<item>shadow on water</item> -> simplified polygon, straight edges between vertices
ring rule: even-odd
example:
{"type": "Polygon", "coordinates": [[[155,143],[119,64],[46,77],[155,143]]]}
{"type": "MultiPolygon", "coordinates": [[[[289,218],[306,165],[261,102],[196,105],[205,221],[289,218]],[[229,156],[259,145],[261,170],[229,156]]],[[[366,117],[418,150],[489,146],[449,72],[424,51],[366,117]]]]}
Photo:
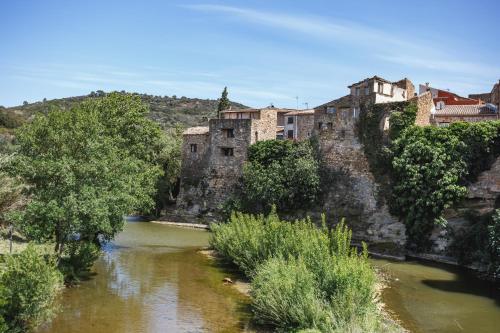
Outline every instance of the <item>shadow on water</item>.
{"type": "Polygon", "coordinates": [[[388,287],[383,291],[383,300],[405,327],[414,332],[473,332],[482,333],[497,332],[500,325],[500,292],[497,284],[478,279],[470,270],[451,265],[441,264],[426,261],[414,260],[403,262],[394,262],[386,260],[373,260],[374,265],[389,275],[388,287]]]}

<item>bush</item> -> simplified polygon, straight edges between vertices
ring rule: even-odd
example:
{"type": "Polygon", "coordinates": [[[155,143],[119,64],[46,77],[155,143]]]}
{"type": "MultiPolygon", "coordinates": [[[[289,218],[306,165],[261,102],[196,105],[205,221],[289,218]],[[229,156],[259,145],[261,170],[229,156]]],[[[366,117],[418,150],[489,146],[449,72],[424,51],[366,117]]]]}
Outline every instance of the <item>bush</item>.
{"type": "Polygon", "coordinates": [[[318,228],[309,220],[299,220],[292,223],[280,220],[274,209],[269,216],[234,213],[228,223],[212,225],[212,235],[210,243],[221,255],[234,263],[252,279],[252,294],[254,298],[254,311],[262,321],[287,330],[314,328],[323,331],[342,330],[352,327],[371,329],[380,322],[374,304],[375,274],[367,259],[366,247],[360,255],[356,249],[351,247],[351,231],[342,223],[338,224],[334,230],[329,231],[325,226],[324,219],[322,228],[318,228]]]}
{"type": "Polygon", "coordinates": [[[0,277],[0,297],[5,303],[0,306],[0,312],[2,316],[11,330],[19,330],[23,331],[32,329],[52,317],[54,313],[53,308],[53,304],[58,291],[61,286],[62,278],[60,273],[57,269],[55,261],[51,258],[46,258],[37,252],[33,245],[29,245],[27,249],[17,255],[10,255],[6,256],[5,265],[0,277]]]}

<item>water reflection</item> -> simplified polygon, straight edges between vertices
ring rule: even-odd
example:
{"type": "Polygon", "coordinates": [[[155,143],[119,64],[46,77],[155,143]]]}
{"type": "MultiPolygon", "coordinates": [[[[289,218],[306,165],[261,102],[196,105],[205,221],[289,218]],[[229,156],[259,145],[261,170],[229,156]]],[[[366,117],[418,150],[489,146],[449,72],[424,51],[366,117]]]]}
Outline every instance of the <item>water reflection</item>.
{"type": "Polygon", "coordinates": [[[96,277],[83,283],[77,288],[65,291],[61,298],[62,311],[50,325],[39,332],[210,332],[241,332],[248,321],[248,314],[245,310],[248,301],[229,286],[224,286],[221,281],[225,274],[211,262],[195,251],[196,248],[207,245],[208,233],[197,230],[175,228],[148,223],[128,223],[124,231],[95,264],[96,277]]]}

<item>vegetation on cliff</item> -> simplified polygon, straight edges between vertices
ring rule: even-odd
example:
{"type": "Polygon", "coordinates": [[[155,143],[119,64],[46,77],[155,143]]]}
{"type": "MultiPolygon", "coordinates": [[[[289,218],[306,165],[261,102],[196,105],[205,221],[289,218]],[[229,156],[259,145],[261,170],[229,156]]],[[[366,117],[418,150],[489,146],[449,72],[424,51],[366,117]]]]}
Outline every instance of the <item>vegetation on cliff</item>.
{"type": "Polygon", "coordinates": [[[436,225],[447,225],[443,215],[444,211],[465,198],[467,184],[475,179],[480,172],[488,168],[496,157],[500,155],[500,122],[455,123],[447,127],[419,126],[413,125],[416,117],[416,104],[407,102],[370,106],[361,114],[359,126],[359,135],[370,163],[371,171],[383,185],[384,195],[393,213],[399,216],[405,224],[410,247],[419,251],[428,249],[430,245],[430,235],[436,225]],[[381,129],[381,122],[390,109],[390,130],[385,135],[381,129]]]}
{"type": "Polygon", "coordinates": [[[323,221],[323,227],[319,228],[309,220],[300,220],[292,223],[280,220],[273,210],[268,216],[233,213],[229,221],[225,223],[212,225],[213,233],[210,242],[211,246],[227,259],[235,264],[251,278],[251,292],[254,312],[258,321],[286,331],[297,331],[303,329],[315,329],[322,332],[369,331],[388,331],[382,322],[375,303],[375,274],[368,261],[366,248],[360,253],[350,245],[352,232],[342,223],[338,224],[335,229],[329,230],[323,221]]]}

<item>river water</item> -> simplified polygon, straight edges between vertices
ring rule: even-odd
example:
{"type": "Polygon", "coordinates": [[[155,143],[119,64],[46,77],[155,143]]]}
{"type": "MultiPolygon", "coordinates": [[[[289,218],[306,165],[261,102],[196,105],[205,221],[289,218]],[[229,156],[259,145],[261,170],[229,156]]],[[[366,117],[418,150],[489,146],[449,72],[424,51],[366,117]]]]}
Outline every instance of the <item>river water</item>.
{"type": "MultiPolygon", "coordinates": [[[[61,309],[56,318],[38,332],[66,333],[189,332],[246,332],[250,317],[249,300],[237,292],[231,286],[222,284],[223,277],[235,277],[234,273],[197,252],[199,248],[208,245],[209,232],[199,230],[179,228],[144,222],[127,222],[123,232],[119,234],[113,243],[107,246],[103,255],[95,264],[95,276],[84,282],[78,287],[65,290],[60,299],[61,309]]],[[[500,332],[500,299],[494,289],[461,270],[447,267],[411,262],[398,263],[381,260],[373,260],[374,265],[384,270],[390,277],[389,287],[385,290],[383,298],[388,307],[402,322],[404,326],[415,332],[500,332]]]]}

